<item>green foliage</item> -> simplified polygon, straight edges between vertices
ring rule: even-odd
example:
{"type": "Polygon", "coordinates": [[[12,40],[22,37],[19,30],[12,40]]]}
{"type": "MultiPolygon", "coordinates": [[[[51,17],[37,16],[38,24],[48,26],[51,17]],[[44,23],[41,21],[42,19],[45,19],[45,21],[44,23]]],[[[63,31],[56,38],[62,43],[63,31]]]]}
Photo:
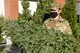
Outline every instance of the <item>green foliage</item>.
{"type": "Polygon", "coordinates": [[[0,16],[0,32],[1,34],[2,22],[4,21],[4,17],[2,16],[0,16]]]}
{"type": "Polygon", "coordinates": [[[78,53],[78,51],[76,51],[80,49],[77,49],[79,47],[76,45],[76,41],[75,38],[71,36],[66,34],[67,35],[62,34],[61,32],[55,31],[53,30],[55,29],[49,30],[47,29],[42,27],[42,25],[38,24],[37,24],[32,21],[18,20],[20,21],[10,21],[5,23],[3,28],[2,29],[3,31],[7,29],[8,31],[6,34],[12,37],[12,42],[13,40],[14,44],[16,44],[20,47],[24,48],[28,53],[74,53],[74,52],[78,53]]]}
{"type": "Polygon", "coordinates": [[[1,33],[2,32],[1,29],[3,26],[2,26],[4,21],[4,17],[2,16],[0,16],[0,44],[2,40],[1,33]]]}
{"type": "MultiPolygon", "coordinates": [[[[20,17],[19,20],[15,21],[10,21],[10,20],[6,22],[7,21],[3,22],[2,27],[1,31],[2,29],[2,31],[7,30],[6,34],[9,36],[11,36],[13,43],[18,45],[19,47],[23,48],[29,53],[80,53],[80,43],[79,39],[75,39],[73,35],[62,34],[61,32],[57,31],[53,30],[55,29],[49,30],[47,29],[42,27],[43,19],[45,13],[49,13],[50,3],[53,3],[52,0],[48,1],[50,0],[37,0],[39,1],[38,4],[37,12],[34,12],[36,13],[32,16],[34,17],[31,17],[28,10],[29,4],[27,1],[28,0],[22,0],[23,12],[20,17]],[[31,18],[33,19],[29,20],[30,16],[31,18]],[[27,20],[29,21],[26,21],[27,20]]],[[[71,25],[72,28],[75,29],[77,25],[76,22],[76,17],[74,9],[75,5],[74,7],[74,1],[70,0],[66,0],[69,1],[66,5],[63,11],[63,14],[62,14],[64,18],[68,19],[71,25]],[[73,21],[75,23],[73,24],[73,21]],[[72,24],[74,25],[73,27],[72,25],[72,24]],[[74,8],[69,8],[72,7],[74,8]],[[68,12],[69,11],[71,12],[68,12]],[[65,15],[66,14],[68,15],[65,15]]],[[[79,32],[80,30],[76,31],[79,32]]]]}
{"type": "Polygon", "coordinates": [[[66,4],[63,10],[62,14],[63,18],[67,19],[70,23],[73,33],[73,35],[74,33],[76,38],[77,36],[78,25],[77,21],[76,10],[75,12],[76,7],[75,9],[76,0],[66,0],[66,4]]]}
{"type": "Polygon", "coordinates": [[[0,53],[2,53],[2,51],[0,51],[0,53]]]}
{"type": "Polygon", "coordinates": [[[75,9],[76,0],[66,0],[66,4],[64,8],[63,7],[62,17],[68,20],[71,26],[73,33],[73,37],[77,38],[76,39],[76,47],[77,45],[76,49],[78,47],[77,51],[78,49],[79,52],[77,53],[80,53],[79,49],[80,51],[80,27],[78,26],[77,19],[76,10],[75,12],[76,7],[75,9]]]}
{"type": "Polygon", "coordinates": [[[28,0],[22,0],[21,4],[23,8],[23,14],[20,14],[20,17],[24,17],[22,19],[26,20],[30,19],[31,15],[30,10],[27,8],[29,8],[29,4],[28,0]]]}
{"type": "MultiPolygon", "coordinates": [[[[4,21],[4,17],[2,16],[0,16],[0,45],[2,41],[3,40],[1,34],[2,30],[1,32],[1,28],[4,26],[2,26],[4,21]]],[[[3,52],[1,51],[0,52],[1,53],[3,52]]],[[[1,49],[0,47],[0,51],[1,49]]]]}
{"type": "Polygon", "coordinates": [[[44,15],[45,13],[49,13],[50,5],[50,3],[53,3],[53,0],[48,0],[50,1],[46,0],[38,0],[37,9],[32,18],[33,21],[39,24],[42,24],[43,22],[44,15]]]}

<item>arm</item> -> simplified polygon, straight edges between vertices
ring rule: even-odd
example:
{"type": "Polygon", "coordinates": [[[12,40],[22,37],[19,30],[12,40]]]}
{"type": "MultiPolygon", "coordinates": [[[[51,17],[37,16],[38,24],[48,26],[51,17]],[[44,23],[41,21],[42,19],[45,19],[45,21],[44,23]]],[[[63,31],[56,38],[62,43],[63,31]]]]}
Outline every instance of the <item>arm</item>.
{"type": "Polygon", "coordinates": [[[72,35],[72,31],[70,26],[67,20],[65,25],[66,27],[66,33],[70,34],[71,35],[72,35]]]}

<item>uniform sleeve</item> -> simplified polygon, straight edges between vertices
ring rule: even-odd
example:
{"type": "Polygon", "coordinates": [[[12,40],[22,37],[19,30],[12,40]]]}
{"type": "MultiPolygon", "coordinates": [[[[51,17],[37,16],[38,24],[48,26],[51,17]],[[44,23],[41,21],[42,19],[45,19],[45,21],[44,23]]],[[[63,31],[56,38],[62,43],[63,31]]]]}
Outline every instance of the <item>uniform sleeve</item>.
{"type": "Polygon", "coordinates": [[[65,32],[71,35],[72,35],[72,31],[68,21],[65,21],[66,31],[65,32]]]}
{"type": "Polygon", "coordinates": [[[42,26],[42,27],[46,27],[46,20],[45,20],[42,26]]]}
{"type": "Polygon", "coordinates": [[[48,20],[45,20],[43,24],[43,27],[47,27],[48,20]]]}

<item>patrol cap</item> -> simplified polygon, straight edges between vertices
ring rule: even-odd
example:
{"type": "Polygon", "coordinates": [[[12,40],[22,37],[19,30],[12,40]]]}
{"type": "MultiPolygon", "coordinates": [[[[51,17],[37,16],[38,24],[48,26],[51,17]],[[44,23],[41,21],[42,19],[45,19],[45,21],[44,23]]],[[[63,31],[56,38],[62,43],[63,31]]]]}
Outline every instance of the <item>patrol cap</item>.
{"type": "Polygon", "coordinates": [[[55,7],[59,9],[61,9],[61,5],[57,3],[51,3],[51,4],[50,8],[55,7]]]}

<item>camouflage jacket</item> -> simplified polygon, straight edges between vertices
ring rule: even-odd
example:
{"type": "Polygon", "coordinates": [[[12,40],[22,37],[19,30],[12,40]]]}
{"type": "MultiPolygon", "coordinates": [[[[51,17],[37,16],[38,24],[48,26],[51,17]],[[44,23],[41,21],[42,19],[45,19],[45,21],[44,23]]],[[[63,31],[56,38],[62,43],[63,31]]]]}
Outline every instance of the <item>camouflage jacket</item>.
{"type": "Polygon", "coordinates": [[[62,18],[61,18],[57,21],[52,18],[50,18],[45,21],[43,26],[47,27],[49,29],[55,28],[53,29],[56,30],[60,31],[65,34],[69,34],[72,35],[72,31],[70,26],[67,20],[66,20],[62,18]]]}

